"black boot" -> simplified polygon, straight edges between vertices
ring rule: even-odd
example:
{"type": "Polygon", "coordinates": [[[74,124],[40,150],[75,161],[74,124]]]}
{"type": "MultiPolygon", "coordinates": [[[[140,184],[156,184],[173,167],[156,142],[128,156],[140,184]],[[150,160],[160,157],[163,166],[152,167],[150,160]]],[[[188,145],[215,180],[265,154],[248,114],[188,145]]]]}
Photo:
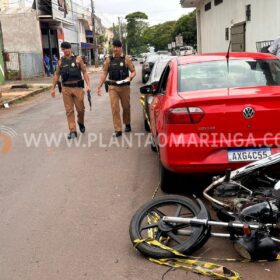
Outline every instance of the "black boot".
{"type": "Polygon", "coordinates": [[[77,138],[77,133],[75,130],[74,132],[70,132],[67,137],[68,139],[72,139],[77,138]]]}
{"type": "Polygon", "coordinates": [[[129,124],[128,123],[125,127],[125,132],[131,132],[131,125],[129,124]]]}
{"type": "Polygon", "coordinates": [[[82,124],[78,123],[79,127],[81,133],[85,133],[85,129],[86,131],[84,124],[82,124]]]}
{"type": "Polygon", "coordinates": [[[116,131],[111,135],[114,137],[118,137],[122,136],[122,131],[116,131]]]}

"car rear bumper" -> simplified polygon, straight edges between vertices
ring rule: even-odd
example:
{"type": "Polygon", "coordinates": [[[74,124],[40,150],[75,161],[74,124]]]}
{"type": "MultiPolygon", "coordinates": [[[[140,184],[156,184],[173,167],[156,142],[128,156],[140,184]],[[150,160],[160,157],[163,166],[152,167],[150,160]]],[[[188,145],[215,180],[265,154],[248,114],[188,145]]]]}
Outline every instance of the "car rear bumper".
{"type": "MultiPolygon", "coordinates": [[[[161,141],[159,142],[159,146],[161,158],[161,161],[165,168],[171,171],[178,173],[219,173],[224,172],[227,168],[235,169],[245,165],[251,161],[244,161],[230,162],[228,158],[228,149],[236,148],[234,146],[224,147],[205,147],[198,145],[187,145],[180,143],[181,140],[175,140],[176,144],[174,144],[174,135],[173,138],[167,137],[165,143],[161,141]]],[[[271,147],[271,154],[280,153],[280,147],[271,147]]],[[[260,140],[257,147],[262,147],[260,140]]],[[[245,148],[256,148],[248,146],[245,148]]]]}

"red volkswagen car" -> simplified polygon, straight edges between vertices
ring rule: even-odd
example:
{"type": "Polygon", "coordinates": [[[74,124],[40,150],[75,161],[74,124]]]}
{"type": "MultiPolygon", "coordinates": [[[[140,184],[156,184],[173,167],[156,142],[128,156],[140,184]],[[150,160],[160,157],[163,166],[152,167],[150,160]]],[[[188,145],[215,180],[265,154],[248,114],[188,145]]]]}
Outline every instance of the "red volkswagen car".
{"type": "Polygon", "coordinates": [[[237,168],[249,162],[264,158],[280,151],[280,62],[274,55],[255,53],[218,53],[174,58],[167,65],[158,83],[141,87],[141,93],[152,95],[152,100],[149,104],[149,112],[153,145],[158,148],[160,154],[161,174],[161,188],[165,191],[171,191],[174,173],[219,173],[229,168],[237,168]]]}

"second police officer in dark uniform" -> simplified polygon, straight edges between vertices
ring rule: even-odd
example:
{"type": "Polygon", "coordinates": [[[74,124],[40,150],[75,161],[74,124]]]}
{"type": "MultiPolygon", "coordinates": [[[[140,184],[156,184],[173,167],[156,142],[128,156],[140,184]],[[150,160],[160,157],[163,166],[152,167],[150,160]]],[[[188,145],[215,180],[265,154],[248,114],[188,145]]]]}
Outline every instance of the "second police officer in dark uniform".
{"type": "Polygon", "coordinates": [[[113,134],[114,137],[118,137],[122,135],[122,124],[120,114],[120,102],[123,110],[123,122],[125,125],[125,132],[131,132],[131,123],[130,100],[130,82],[136,75],[135,68],[129,57],[122,54],[122,43],[118,40],[113,40],[113,56],[109,56],[105,61],[103,67],[103,73],[101,76],[99,84],[96,91],[99,96],[101,93],[101,88],[106,79],[109,73],[109,80],[107,81],[109,88],[109,94],[111,103],[111,107],[115,132],[113,134]]]}

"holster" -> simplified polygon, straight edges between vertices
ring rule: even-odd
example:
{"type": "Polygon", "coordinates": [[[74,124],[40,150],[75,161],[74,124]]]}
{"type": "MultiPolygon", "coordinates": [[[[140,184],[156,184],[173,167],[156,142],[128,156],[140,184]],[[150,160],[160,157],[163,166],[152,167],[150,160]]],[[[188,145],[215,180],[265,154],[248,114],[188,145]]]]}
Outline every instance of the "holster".
{"type": "Polygon", "coordinates": [[[62,85],[61,81],[58,81],[57,84],[59,92],[60,93],[62,93],[62,85]]]}
{"type": "Polygon", "coordinates": [[[84,80],[79,80],[81,81],[78,81],[77,85],[78,83],[78,87],[84,88],[85,82],[84,84],[84,80]]]}
{"type": "Polygon", "coordinates": [[[109,86],[108,81],[106,81],[104,82],[105,90],[108,94],[109,88],[109,86]]]}

